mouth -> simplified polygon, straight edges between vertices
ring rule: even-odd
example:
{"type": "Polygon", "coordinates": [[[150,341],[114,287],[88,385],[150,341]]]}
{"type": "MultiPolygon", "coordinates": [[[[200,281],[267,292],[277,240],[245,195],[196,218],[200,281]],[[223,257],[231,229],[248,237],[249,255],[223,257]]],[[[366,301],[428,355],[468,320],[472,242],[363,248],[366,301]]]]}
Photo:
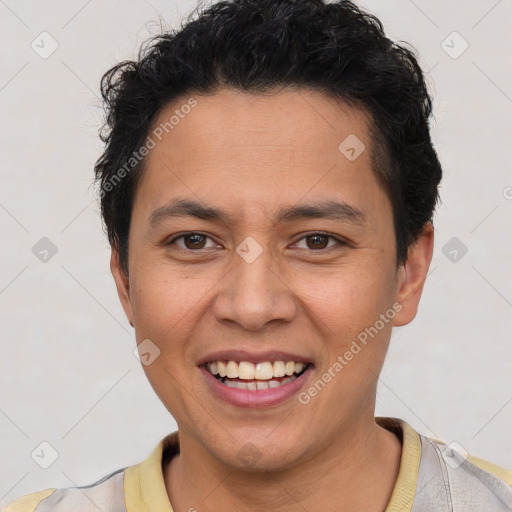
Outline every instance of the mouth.
{"type": "Polygon", "coordinates": [[[312,374],[313,364],[309,363],[290,361],[267,361],[254,363],[246,361],[222,360],[216,360],[201,364],[199,368],[209,388],[217,398],[232,405],[253,408],[262,408],[280,404],[294,395],[306,384],[312,374]]]}
{"type": "Polygon", "coordinates": [[[252,391],[271,389],[285,385],[293,381],[299,377],[307,370],[311,363],[306,363],[290,361],[276,361],[272,362],[268,361],[254,364],[246,361],[232,361],[221,360],[205,363],[203,366],[219,381],[223,384],[229,387],[252,391]]]}

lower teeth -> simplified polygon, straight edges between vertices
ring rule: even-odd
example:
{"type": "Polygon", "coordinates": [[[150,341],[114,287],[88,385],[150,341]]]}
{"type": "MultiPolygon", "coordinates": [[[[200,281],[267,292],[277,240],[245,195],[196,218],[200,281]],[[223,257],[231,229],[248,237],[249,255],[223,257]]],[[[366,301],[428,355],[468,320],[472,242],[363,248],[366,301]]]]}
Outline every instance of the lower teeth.
{"type": "Polygon", "coordinates": [[[255,380],[246,382],[239,380],[230,380],[226,378],[222,378],[221,382],[227,386],[230,387],[247,390],[254,390],[269,389],[275,388],[293,381],[299,376],[297,375],[293,375],[286,378],[281,381],[272,380],[264,381],[255,380]]]}

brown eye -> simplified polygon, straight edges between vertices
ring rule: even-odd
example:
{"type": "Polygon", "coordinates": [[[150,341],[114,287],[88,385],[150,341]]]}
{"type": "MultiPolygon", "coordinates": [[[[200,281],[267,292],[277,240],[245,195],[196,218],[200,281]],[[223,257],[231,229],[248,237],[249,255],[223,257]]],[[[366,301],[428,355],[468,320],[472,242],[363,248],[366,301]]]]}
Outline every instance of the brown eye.
{"type": "Polygon", "coordinates": [[[305,246],[299,248],[309,250],[316,251],[320,251],[327,250],[337,245],[341,247],[347,244],[343,240],[333,236],[326,233],[318,232],[306,236],[301,239],[297,243],[305,241],[305,246]],[[330,240],[334,241],[334,244],[329,245],[330,240]]]}
{"type": "Polygon", "coordinates": [[[305,238],[311,240],[311,244],[309,244],[309,248],[314,249],[323,249],[327,246],[329,237],[324,235],[312,235],[305,238]]]}
{"type": "Polygon", "coordinates": [[[179,248],[192,251],[205,249],[207,241],[212,239],[200,233],[192,232],[190,233],[185,233],[174,238],[167,243],[167,245],[171,245],[176,244],[179,248]],[[183,240],[183,244],[179,244],[175,243],[179,240],[183,240]]]}
{"type": "Polygon", "coordinates": [[[185,246],[190,249],[200,249],[204,248],[204,245],[206,238],[205,236],[198,234],[193,234],[189,235],[185,235],[183,238],[185,242],[185,246]],[[191,243],[188,244],[187,241],[191,243]]]}

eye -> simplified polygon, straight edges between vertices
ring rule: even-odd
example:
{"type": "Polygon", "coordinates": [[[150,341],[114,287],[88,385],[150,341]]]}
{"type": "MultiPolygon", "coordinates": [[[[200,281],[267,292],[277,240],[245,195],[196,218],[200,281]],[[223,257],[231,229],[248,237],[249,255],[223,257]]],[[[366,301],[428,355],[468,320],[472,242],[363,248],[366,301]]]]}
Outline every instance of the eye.
{"type": "Polygon", "coordinates": [[[329,239],[333,240],[339,245],[347,245],[344,241],[328,233],[322,232],[316,232],[308,235],[299,240],[299,242],[303,240],[311,240],[311,244],[306,243],[305,249],[310,249],[314,251],[319,251],[332,248],[332,246],[327,246],[329,239]]]}
{"type": "MultiPolygon", "coordinates": [[[[210,238],[203,234],[198,232],[187,232],[189,233],[184,233],[175,237],[171,240],[166,243],[166,245],[170,245],[174,244],[178,240],[183,239],[184,246],[176,244],[181,248],[187,250],[201,250],[207,248],[205,245],[207,239],[213,242],[210,238]]],[[[214,243],[209,247],[214,247],[217,245],[214,243]]]]}
{"type": "MultiPolygon", "coordinates": [[[[167,245],[171,245],[175,244],[182,249],[190,251],[198,251],[213,247],[217,247],[217,244],[209,237],[199,232],[187,232],[174,237],[165,244],[167,245]],[[183,245],[177,244],[175,243],[179,240],[183,240],[183,245]],[[207,240],[211,241],[213,245],[207,246],[207,240]]],[[[306,246],[307,247],[298,247],[302,249],[317,251],[322,251],[333,247],[328,245],[330,240],[334,241],[334,245],[343,246],[347,244],[341,239],[325,232],[316,232],[308,235],[299,240],[299,242],[306,241],[306,246]],[[310,244],[307,243],[310,239],[310,244]]]]}

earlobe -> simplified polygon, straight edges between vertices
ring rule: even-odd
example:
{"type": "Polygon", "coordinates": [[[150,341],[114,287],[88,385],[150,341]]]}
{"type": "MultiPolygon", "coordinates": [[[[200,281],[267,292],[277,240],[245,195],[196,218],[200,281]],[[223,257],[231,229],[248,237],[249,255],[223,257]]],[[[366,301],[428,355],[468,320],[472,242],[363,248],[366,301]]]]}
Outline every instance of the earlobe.
{"type": "Polygon", "coordinates": [[[434,232],[432,224],[428,221],[424,227],[416,242],[409,248],[407,260],[399,269],[397,275],[397,291],[396,300],[401,304],[402,308],[395,317],[393,322],[394,326],[400,326],[408,324],[413,320],[417,313],[419,303],[432,257],[433,252],[434,232]]]}
{"type": "Polygon", "coordinates": [[[131,326],[134,327],[133,315],[133,311],[131,303],[130,292],[129,278],[122,269],[120,265],[118,251],[112,247],[111,252],[110,267],[116,286],[119,298],[128,320],[131,326]]]}

